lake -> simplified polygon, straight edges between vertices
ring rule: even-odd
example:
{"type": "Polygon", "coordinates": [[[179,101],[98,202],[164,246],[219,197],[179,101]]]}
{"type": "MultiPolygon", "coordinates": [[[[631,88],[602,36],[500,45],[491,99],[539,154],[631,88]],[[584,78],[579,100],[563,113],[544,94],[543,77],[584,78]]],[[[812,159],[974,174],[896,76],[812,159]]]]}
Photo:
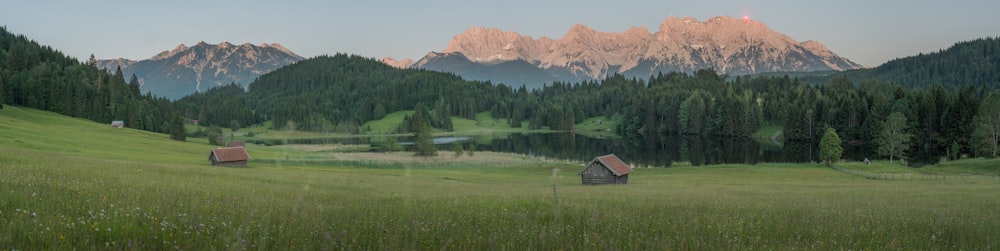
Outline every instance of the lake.
{"type": "MultiPolygon", "coordinates": [[[[533,157],[588,161],[597,156],[614,153],[627,162],[642,166],[703,165],[731,163],[750,164],[765,162],[814,162],[818,157],[818,150],[815,143],[805,142],[785,142],[782,146],[767,141],[761,142],[748,138],[728,138],[685,136],[672,136],[662,140],[650,139],[594,138],[572,133],[502,133],[466,136],[435,137],[437,148],[443,150],[450,150],[457,144],[462,144],[464,150],[507,152],[523,154],[533,157]]],[[[283,144],[365,144],[377,147],[386,143],[386,137],[373,136],[372,137],[342,138],[296,139],[274,141],[261,141],[247,140],[250,142],[269,145],[283,144]]],[[[412,137],[394,137],[395,142],[406,147],[412,146],[412,137]]],[[[851,157],[851,149],[846,149],[845,153],[850,159],[862,157],[851,157]]]]}

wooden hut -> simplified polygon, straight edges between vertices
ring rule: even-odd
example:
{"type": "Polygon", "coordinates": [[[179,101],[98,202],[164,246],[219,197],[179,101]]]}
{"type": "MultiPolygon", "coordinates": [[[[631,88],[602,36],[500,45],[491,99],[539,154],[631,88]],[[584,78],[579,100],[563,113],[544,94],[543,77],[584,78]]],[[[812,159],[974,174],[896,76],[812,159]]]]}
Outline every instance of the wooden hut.
{"type": "Polygon", "coordinates": [[[210,154],[209,159],[213,165],[232,166],[236,166],[243,167],[247,166],[247,163],[250,158],[244,147],[225,147],[221,148],[213,148],[210,154]]]}
{"type": "Polygon", "coordinates": [[[111,122],[111,127],[116,128],[124,128],[124,121],[119,120],[115,120],[111,122]]]}
{"type": "Polygon", "coordinates": [[[609,184],[626,184],[628,180],[628,175],[632,170],[628,165],[613,154],[609,154],[595,158],[582,170],[579,173],[582,179],[582,183],[586,185],[609,184]]]}

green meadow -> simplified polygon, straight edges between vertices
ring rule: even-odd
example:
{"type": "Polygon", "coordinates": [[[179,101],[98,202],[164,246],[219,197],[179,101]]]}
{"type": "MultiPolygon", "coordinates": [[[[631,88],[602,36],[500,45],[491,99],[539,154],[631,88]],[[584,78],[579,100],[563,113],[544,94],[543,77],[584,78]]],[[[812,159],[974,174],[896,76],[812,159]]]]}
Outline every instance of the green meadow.
{"type": "Polygon", "coordinates": [[[507,153],[481,152],[458,157],[443,151],[433,158],[414,157],[406,152],[380,153],[358,152],[345,145],[247,146],[252,160],[247,168],[215,167],[206,160],[211,147],[205,139],[169,140],[167,135],[124,129],[25,108],[6,106],[0,112],[0,249],[25,250],[106,249],[158,250],[165,249],[244,249],[289,250],[344,249],[383,250],[483,250],[692,250],[987,250],[1000,248],[1000,179],[996,175],[1000,161],[979,159],[957,161],[916,169],[876,161],[872,166],[842,162],[844,168],[869,172],[913,172],[917,174],[954,174],[942,179],[871,180],[816,164],[771,164],[635,169],[627,185],[583,186],[577,173],[584,163],[537,159],[507,153]]]}

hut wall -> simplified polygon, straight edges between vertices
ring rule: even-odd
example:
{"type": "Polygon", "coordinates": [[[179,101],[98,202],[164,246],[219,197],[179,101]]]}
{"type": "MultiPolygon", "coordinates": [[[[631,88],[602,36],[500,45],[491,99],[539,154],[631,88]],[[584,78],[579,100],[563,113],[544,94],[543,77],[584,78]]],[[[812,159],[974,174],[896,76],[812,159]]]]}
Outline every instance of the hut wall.
{"type": "Polygon", "coordinates": [[[617,177],[609,170],[598,162],[593,162],[586,168],[580,173],[582,180],[582,184],[609,184],[620,183],[617,177]]]}
{"type": "Polygon", "coordinates": [[[627,184],[628,180],[628,174],[620,176],[619,176],[615,178],[615,183],[618,184],[627,184]]]}
{"type": "Polygon", "coordinates": [[[232,161],[230,162],[220,162],[215,165],[219,165],[224,166],[239,167],[246,167],[247,165],[247,161],[232,161]]]}
{"type": "Polygon", "coordinates": [[[209,159],[211,161],[212,165],[227,166],[240,167],[246,167],[248,162],[247,160],[237,161],[232,161],[226,162],[218,161],[213,151],[213,153],[210,154],[209,159]]]}

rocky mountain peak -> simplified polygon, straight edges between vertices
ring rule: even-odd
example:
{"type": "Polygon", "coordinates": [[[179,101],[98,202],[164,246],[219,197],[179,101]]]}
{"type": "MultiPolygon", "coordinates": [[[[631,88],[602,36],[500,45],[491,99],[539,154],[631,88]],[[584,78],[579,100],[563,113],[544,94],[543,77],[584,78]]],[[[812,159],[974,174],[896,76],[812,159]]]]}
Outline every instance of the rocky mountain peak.
{"type": "Polygon", "coordinates": [[[97,62],[97,67],[100,69],[105,69],[109,71],[114,71],[119,67],[124,69],[134,64],[140,62],[138,61],[122,58],[115,58],[117,59],[99,60],[97,62]]]}
{"type": "Polygon", "coordinates": [[[162,52],[146,60],[134,61],[121,59],[113,60],[99,60],[98,65],[105,69],[113,70],[113,66],[122,66],[123,72],[127,75],[136,74],[142,82],[141,88],[143,92],[151,92],[159,96],[175,99],[195,92],[204,91],[212,87],[233,83],[247,85],[257,77],[280,67],[302,60],[303,58],[279,44],[265,44],[258,46],[249,43],[245,43],[238,46],[225,41],[215,45],[200,41],[196,45],[189,47],[182,43],[172,50],[162,52]]]}
{"type": "Polygon", "coordinates": [[[571,27],[563,37],[562,40],[575,39],[580,37],[584,37],[596,35],[597,31],[585,25],[577,23],[571,27]]]}
{"type": "Polygon", "coordinates": [[[739,18],[720,16],[701,21],[690,17],[669,17],[652,33],[644,27],[632,27],[622,32],[601,32],[579,23],[569,28],[562,38],[554,39],[543,37],[536,39],[513,32],[490,28],[469,27],[465,32],[454,37],[442,53],[431,52],[410,67],[452,72],[470,79],[485,80],[512,85],[539,86],[553,81],[574,82],[600,79],[613,74],[621,74],[629,77],[644,78],[660,73],[673,72],[693,72],[700,69],[712,69],[723,74],[738,75],[771,72],[800,72],[856,69],[862,66],[838,55],[821,43],[813,41],[800,42],[786,35],[773,30],[761,22],[747,17],[739,18]]]}
{"type": "Polygon", "coordinates": [[[264,43],[259,47],[266,48],[272,48],[290,55],[301,58],[302,57],[295,53],[291,50],[278,43],[272,43],[270,44],[264,43]]]}
{"type": "Polygon", "coordinates": [[[394,58],[390,57],[386,57],[381,60],[382,64],[383,63],[396,68],[403,69],[408,68],[416,62],[412,59],[406,59],[398,60],[394,58]]]}
{"type": "Polygon", "coordinates": [[[515,32],[501,30],[492,28],[470,27],[465,32],[454,37],[443,53],[461,52],[473,62],[486,63],[492,63],[519,60],[533,61],[537,59],[537,55],[544,54],[547,46],[548,39],[536,40],[529,36],[523,36],[515,32]]]}
{"type": "Polygon", "coordinates": [[[172,50],[164,51],[158,54],[153,56],[151,59],[162,59],[171,57],[176,54],[189,48],[185,45],[186,44],[181,43],[172,50]]]}
{"type": "MultiPolygon", "coordinates": [[[[573,25],[558,41],[546,38],[535,39],[513,32],[490,28],[469,27],[465,32],[454,37],[442,54],[431,54],[415,63],[414,68],[429,65],[448,68],[435,69],[447,71],[452,68],[458,71],[477,69],[477,76],[491,75],[496,76],[503,74],[484,74],[482,67],[467,67],[458,65],[433,62],[439,60],[463,61],[463,56],[473,63],[488,65],[498,65],[505,62],[523,61],[551,74],[550,79],[573,82],[582,80],[599,79],[612,74],[622,74],[643,78],[661,72],[692,72],[699,69],[711,68],[722,73],[736,75],[769,72],[800,71],[844,70],[857,68],[861,66],[837,55],[818,42],[799,42],[788,36],[772,30],[762,23],[754,19],[719,16],[702,21],[689,17],[670,17],[663,21],[656,32],[652,33],[644,27],[632,27],[623,32],[600,32],[582,24],[573,25]]],[[[515,71],[506,74],[520,74],[515,71]]]]}

